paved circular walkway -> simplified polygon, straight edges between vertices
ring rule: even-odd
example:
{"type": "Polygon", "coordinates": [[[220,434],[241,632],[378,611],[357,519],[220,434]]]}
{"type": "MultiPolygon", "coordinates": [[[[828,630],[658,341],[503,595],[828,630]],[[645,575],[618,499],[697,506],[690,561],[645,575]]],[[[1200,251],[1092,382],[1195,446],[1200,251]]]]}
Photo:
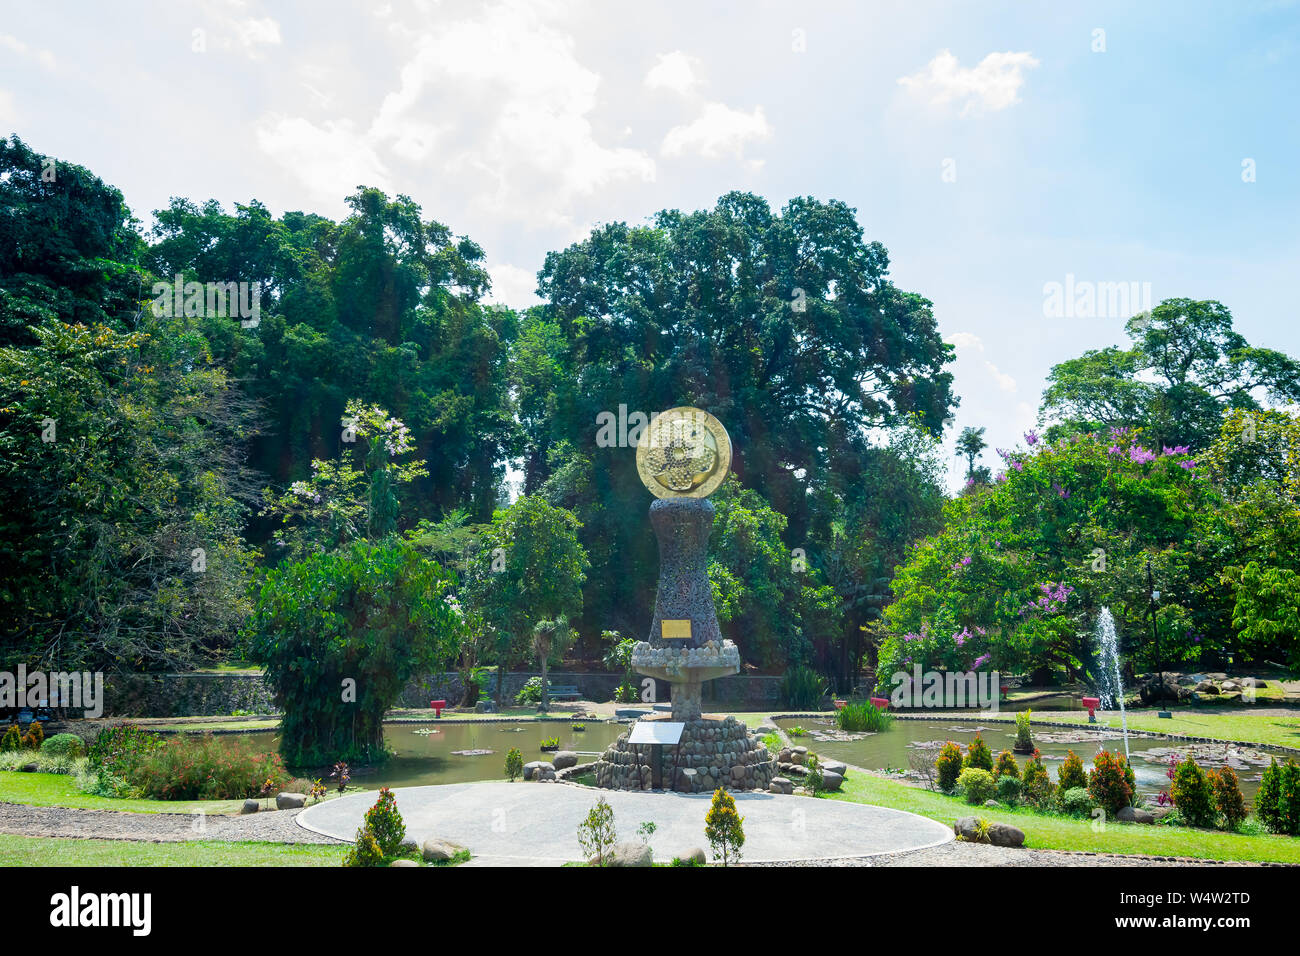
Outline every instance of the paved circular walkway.
{"type": "MultiPolygon", "coordinates": [[[[694,847],[708,848],[703,825],[712,795],[598,790],[555,783],[496,782],[398,788],[393,791],[409,837],[419,842],[434,835],[464,845],[484,864],[553,865],[581,859],[576,828],[602,794],[613,808],[620,839],[633,839],[641,822],[650,821],[658,827],[650,841],[658,861],[666,861],[694,847]]],[[[762,793],[734,794],[745,828],[744,861],[754,863],[871,856],[934,846],[953,840],[952,830],[941,823],[903,811],[833,800],[762,793]]],[[[296,823],[314,832],[351,841],[376,796],[372,791],[315,804],[299,814],[296,823]]]]}

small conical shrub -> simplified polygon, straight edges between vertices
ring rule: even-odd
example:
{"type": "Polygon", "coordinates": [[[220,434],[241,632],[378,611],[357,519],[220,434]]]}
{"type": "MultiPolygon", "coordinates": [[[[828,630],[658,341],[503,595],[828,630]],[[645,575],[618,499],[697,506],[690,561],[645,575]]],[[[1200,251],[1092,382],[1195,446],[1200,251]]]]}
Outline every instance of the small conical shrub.
{"type": "Polygon", "coordinates": [[[0,751],[15,751],[21,749],[22,745],[22,735],[18,724],[11,724],[0,739],[0,751]]]}
{"type": "Polygon", "coordinates": [[[958,777],[963,767],[963,759],[959,747],[953,742],[949,741],[941,749],[935,763],[937,778],[937,786],[943,793],[951,793],[955,789],[958,777]]]}
{"type": "Polygon", "coordinates": [[[1021,775],[1019,767],[1014,756],[1010,750],[1004,750],[999,755],[993,773],[995,780],[1000,779],[1003,775],[1018,779],[1021,775]]]}
{"type": "Polygon", "coordinates": [[[982,735],[977,734],[969,746],[964,766],[968,768],[981,769],[992,773],[994,764],[991,751],[982,739],[982,735]]]}
{"type": "Polygon", "coordinates": [[[374,867],[383,865],[384,855],[380,846],[373,832],[367,828],[360,828],[357,833],[356,841],[345,858],[343,866],[348,867],[374,867]]]}
{"type": "Polygon", "coordinates": [[[1088,784],[1087,777],[1081,760],[1072,750],[1068,750],[1066,759],[1058,770],[1057,789],[1063,793],[1068,790],[1079,788],[1086,789],[1088,784]]]}
{"type": "Polygon", "coordinates": [[[743,818],[739,816],[733,797],[724,789],[720,788],[714,791],[710,809],[706,815],[705,833],[713,850],[714,858],[722,861],[724,867],[740,857],[740,849],[744,844],[743,818]]]}
{"type": "Polygon", "coordinates": [[[1231,767],[1226,766],[1219,770],[1207,774],[1214,797],[1215,804],[1225,829],[1234,831],[1246,817],[1246,807],[1237,776],[1231,767]]]}

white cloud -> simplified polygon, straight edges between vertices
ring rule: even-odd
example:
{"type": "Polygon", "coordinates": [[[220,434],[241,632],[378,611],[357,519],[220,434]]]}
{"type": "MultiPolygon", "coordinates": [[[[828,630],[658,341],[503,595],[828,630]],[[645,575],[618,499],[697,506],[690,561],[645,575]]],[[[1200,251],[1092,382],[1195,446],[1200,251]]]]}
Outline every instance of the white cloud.
{"type": "Polygon", "coordinates": [[[259,45],[279,45],[282,41],[278,22],[269,17],[258,19],[235,20],[232,25],[239,43],[246,49],[251,49],[259,45]]]}
{"type": "Polygon", "coordinates": [[[945,341],[955,346],[958,350],[967,349],[973,349],[983,352],[983,345],[982,341],[978,336],[971,333],[961,332],[949,334],[945,341]]]}
{"type": "Polygon", "coordinates": [[[0,130],[17,125],[18,113],[12,94],[6,90],[0,89],[0,130]]]}
{"type": "Polygon", "coordinates": [[[492,289],[487,299],[491,302],[501,303],[516,308],[525,308],[532,305],[539,304],[542,300],[536,296],[537,277],[536,270],[531,270],[508,264],[488,266],[492,281],[492,289]]]}
{"type": "Polygon", "coordinates": [[[901,77],[897,82],[932,105],[941,106],[956,102],[962,105],[962,115],[1006,109],[1019,101],[1019,91],[1025,80],[1023,70],[1035,68],[1040,62],[1028,52],[991,52],[974,68],[961,68],[958,59],[946,48],[933,58],[924,69],[910,76],[901,77]]]}
{"type": "Polygon", "coordinates": [[[374,150],[357,134],[350,120],[326,121],[318,126],[303,118],[268,116],[257,127],[256,136],[259,147],[304,186],[313,198],[338,211],[343,210],[342,200],[353,193],[358,185],[375,186],[389,190],[389,174],[374,150]]]}
{"type": "Polygon", "coordinates": [[[1001,371],[992,362],[986,361],[985,366],[997,383],[1000,389],[1007,392],[1013,392],[1017,390],[1017,383],[1014,377],[1001,371]]]}
{"type": "Polygon", "coordinates": [[[771,138],[773,131],[760,105],[748,113],[727,106],[719,101],[705,104],[699,116],[688,124],[673,127],[664,137],[660,151],[666,156],[681,156],[687,153],[693,153],[706,158],[716,158],[728,154],[742,159],[746,143],[751,140],[765,140],[771,138]]]}
{"type": "Polygon", "coordinates": [[[698,60],[679,50],[670,53],[659,55],[657,63],[648,71],[644,79],[644,85],[651,89],[666,89],[684,95],[692,93],[700,82],[695,69],[698,60]]]}
{"type": "Polygon", "coordinates": [[[56,61],[53,53],[48,50],[31,47],[23,41],[11,35],[0,33],[0,49],[6,49],[19,56],[35,59],[43,67],[48,70],[54,70],[56,66],[56,61]]]}
{"type": "Polygon", "coordinates": [[[279,46],[282,41],[279,22],[270,16],[261,17],[248,15],[246,0],[210,0],[201,5],[207,20],[214,24],[219,34],[213,38],[213,44],[220,49],[241,53],[253,59],[259,59],[262,54],[262,47],[279,46]]]}

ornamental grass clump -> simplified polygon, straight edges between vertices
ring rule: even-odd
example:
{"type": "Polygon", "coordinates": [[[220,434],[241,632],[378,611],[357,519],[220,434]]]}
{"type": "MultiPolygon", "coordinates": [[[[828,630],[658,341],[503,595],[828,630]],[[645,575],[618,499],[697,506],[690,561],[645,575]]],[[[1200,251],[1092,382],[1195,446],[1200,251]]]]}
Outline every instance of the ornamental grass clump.
{"type": "Polygon", "coordinates": [[[948,741],[941,749],[935,763],[937,778],[937,786],[943,793],[952,793],[956,787],[958,778],[963,766],[963,758],[959,747],[953,741],[948,741]]]}
{"type": "Polygon", "coordinates": [[[894,714],[867,701],[865,702],[849,702],[835,714],[836,723],[839,729],[849,733],[879,732],[891,726],[894,720],[894,714]]]}

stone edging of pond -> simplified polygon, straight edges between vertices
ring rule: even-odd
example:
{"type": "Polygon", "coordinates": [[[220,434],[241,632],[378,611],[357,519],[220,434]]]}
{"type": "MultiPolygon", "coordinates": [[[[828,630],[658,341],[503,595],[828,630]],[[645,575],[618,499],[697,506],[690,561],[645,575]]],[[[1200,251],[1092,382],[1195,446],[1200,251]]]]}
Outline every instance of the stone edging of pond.
{"type": "MultiPolygon", "coordinates": [[[[437,724],[481,724],[531,722],[536,723],[590,723],[607,722],[602,718],[552,717],[486,717],[442,720],[435,718],[400,718],[384,719],[383,724],[406,725],[437,724]]],[[[276,731],[279,727],[245,728],[221,728],[205,729],[201,727],[146,727],[147,732],[165,735],[200,735],[204,734],[221,735],[237,735],[267,733],[276,731]]]]}
{"type": "MultiPolygon", "coordinates": [[[[1130,729],[1126,732],[1131,736],[1165,739],[1190,743],[1228,744],[1238,746],[1258,748],[1262,747],[1300,756],[1300,747],[1220,738],[1204,737],[1173,733],[1130,729]]],[[[1102,729],[1114,732],[1121,732],[1120,728],[1104,727],[1098,724],[1060,722],[1056,721],[1035,721],[1031,719],[1031,726],[1092,730],[1102,729]]],[[[900,720],[957,720],[966,719],[962,715],[942,714],[923,715],[894,713],[894,718],[900,720]]],[[[814,719],[824,719],[834,716],[833,712],[779,714],[771,716],[770,720],[803,718],[814,719]]],[[[985,723],[1015,724],[1015,718],[990,717],[979,715],[978,722],[985,723]]]]}

